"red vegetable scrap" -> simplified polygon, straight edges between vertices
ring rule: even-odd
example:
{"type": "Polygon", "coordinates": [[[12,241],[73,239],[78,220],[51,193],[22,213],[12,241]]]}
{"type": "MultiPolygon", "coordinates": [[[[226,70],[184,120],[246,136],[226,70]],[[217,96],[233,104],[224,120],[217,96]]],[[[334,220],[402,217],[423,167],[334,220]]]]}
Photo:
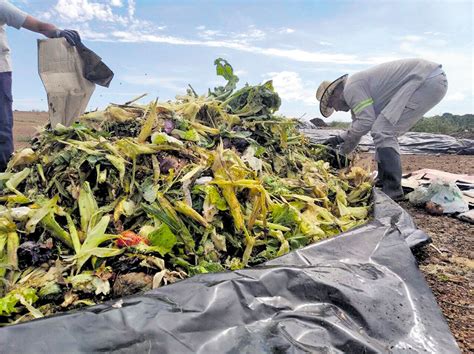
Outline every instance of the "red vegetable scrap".
{"type": "Polygon", "coordinates": [[[119,237],[116,241],[116,245],[121,248],[135,246],[141,243],[147,244],[148,246],[149,242],[148,239],[145,238],[133,232],[133,231],[128,230],[123,232],[122,232],[119,237]]]}

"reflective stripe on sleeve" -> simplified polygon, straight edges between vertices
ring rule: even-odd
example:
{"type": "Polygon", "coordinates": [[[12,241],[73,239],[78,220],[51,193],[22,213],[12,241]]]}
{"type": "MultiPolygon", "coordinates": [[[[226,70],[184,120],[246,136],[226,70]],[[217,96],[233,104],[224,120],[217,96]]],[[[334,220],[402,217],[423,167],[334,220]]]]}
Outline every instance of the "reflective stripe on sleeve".
{"type": "Polygon", "coordinates": [[[360,102],[353,110],[354,114],[358,114],[359,113],[364,109],[369,106],[373,104],[374,102],[372,98],[370,98],[360,102]]]}

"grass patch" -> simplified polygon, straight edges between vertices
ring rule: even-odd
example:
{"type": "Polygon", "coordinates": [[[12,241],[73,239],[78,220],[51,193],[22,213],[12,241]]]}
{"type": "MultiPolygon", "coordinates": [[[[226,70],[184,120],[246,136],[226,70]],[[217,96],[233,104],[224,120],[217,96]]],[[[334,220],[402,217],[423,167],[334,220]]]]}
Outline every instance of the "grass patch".
{"type": "Polygon", "coordinates": [[[349,122],[335,121],[333,121],[328,123],[328,126],[335,129],[345,129],[349,128],[351,123],[349,122]]]}
{"type": "Polygon", "coordinates": [[[441,134],[452,134],[456,133],[467,132],[474,133],[474,114],[454,115],[449,113],[445,113],[440,116],[426,117],[422,118],[410,131],[417,132],[421,132],[441,134]]]}
{"type": "MultiPolygon", "coordinates": [[[[440,116],[424,117],[414,125],[410,131],[415,132],[421,132],[437,134],[455,135],[457,136],[461,133],[467,137],[474,136],[474,114],[456,115],[449,113],[445,113],[440,116]]],[[[328,123],[328,126],[335,129],[346,129],[350,126],[350,122],[334,121],[328,123]]]]}

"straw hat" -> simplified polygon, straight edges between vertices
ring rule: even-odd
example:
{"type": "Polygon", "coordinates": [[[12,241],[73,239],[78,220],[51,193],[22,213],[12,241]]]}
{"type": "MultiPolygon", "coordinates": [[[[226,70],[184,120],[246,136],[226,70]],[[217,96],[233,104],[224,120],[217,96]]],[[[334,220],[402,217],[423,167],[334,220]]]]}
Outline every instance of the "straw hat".
{"type": "Polygon", "coordinates": [[[330,116],[334,112],[334,108],[328,106],[328,102],[334,90],[340,82],[344,81],[349,74],[346,74],[333,81],[323,81],[318,88],[316,92],[316,98],[320,103],[320,111],[322,115],[326,118],[330,116]]]}

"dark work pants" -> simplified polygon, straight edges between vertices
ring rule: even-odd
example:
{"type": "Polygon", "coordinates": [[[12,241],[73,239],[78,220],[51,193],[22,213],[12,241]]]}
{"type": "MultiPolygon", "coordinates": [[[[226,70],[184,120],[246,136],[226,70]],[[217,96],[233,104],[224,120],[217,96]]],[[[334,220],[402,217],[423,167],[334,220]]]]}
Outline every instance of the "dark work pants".
{"type": "Polygon", "coordinates": [[[4,171],[14,149],[12,132],[13,126],[12,99],[12,72],[1,72],[0,75],[0,172],[4,171]]]}

